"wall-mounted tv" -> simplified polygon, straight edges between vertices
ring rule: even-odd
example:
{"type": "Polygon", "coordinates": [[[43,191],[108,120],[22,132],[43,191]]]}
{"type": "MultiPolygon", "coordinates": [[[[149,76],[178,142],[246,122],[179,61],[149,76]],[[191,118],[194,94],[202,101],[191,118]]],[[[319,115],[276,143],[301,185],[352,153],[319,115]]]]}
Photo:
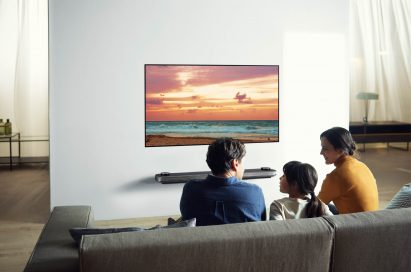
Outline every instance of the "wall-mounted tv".
{"type": "Polygon", "coordinates": [[[162,146],[205,145],[220,137],[229,137],[239,139],[245,143],[279,142],[279,65],[187,65],[165,64],[145,64],[145,147],[162,146]]]}

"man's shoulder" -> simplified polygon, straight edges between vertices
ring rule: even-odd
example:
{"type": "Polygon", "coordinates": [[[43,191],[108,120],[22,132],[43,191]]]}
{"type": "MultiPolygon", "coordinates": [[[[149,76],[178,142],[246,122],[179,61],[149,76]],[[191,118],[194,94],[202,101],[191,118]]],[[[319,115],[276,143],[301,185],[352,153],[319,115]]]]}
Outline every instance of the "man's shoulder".
{"type": "Polygon", "coordinates": [[[191,179],[193,180],[188,180],[190,181],[186,182],[186,184],[191,183],[189,184],[194,183],[204,183],[205,181],[205,179],[191,179]]]}
{"type": "Polygon", "coordinates": [[[256,184],[250,183],[243,180],[238,180],[238,182],[234,185],[241,187],[245,187],[245,188],[257,191],[262,191],[262,189],[256,184]]]}
{"type": "Polygon", "coordinates": [[[190,187],[194,187],[203,186],[205,184],[205,180],[203,179],[194,179],[192,180],[191,180],[185,183],[184,187],[186,188],[190,187]]]}

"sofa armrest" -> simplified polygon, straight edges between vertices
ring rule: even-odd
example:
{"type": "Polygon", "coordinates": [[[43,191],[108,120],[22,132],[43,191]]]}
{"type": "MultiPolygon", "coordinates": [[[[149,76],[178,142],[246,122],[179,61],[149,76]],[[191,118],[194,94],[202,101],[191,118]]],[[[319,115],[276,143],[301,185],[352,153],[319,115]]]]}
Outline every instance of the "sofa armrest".
{"type": "Polygon", "coordinates": [[[69,229],[75,227],[89,227],[93,222],[93,216],[91,206],[60,206],[54,208],[48,220],[43,229],[25,268],[24,272],[31,272],[40,271],[44,272],[51,271],[57,272],[58,271],[79,271],[78,248],[69,233],[69,229]]]}

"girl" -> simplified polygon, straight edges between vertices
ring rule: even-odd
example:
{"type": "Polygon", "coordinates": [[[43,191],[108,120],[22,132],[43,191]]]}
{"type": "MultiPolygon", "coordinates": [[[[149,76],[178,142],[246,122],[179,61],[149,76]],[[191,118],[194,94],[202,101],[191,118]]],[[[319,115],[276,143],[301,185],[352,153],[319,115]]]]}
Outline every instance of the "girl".
{"type": "Polygon", "coordinates": [[[305,218],[319,217],[325,215],[332,215],[327,206],[323,204],[315,194],[314,190],[317,183],[317,173],[314,167],[309,164],[303,163],[296,161],[290,161],[283,166],[283,174],[280,178],[280,192],[288,194],[288,197],[273,201],[270,207],[270,220],[279,220],[305,218]]]}

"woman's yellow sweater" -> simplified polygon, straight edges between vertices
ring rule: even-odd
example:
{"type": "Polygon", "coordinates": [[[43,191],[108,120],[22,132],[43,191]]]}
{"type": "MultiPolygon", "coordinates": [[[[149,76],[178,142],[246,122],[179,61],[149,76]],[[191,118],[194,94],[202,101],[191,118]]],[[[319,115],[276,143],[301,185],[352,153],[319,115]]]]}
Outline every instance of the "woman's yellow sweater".
{"type": "Polygon", "coordinates": [[[378,192],[375,178],[368,167],[363,163],[351,156],[342,156],[333,164],[337,167],[332,172],[328,174],[323,182],[320,192],[318,196],[326,205],[332,201],[333,201],[340,214],[357,212],[378,210],[378,192]]]}

